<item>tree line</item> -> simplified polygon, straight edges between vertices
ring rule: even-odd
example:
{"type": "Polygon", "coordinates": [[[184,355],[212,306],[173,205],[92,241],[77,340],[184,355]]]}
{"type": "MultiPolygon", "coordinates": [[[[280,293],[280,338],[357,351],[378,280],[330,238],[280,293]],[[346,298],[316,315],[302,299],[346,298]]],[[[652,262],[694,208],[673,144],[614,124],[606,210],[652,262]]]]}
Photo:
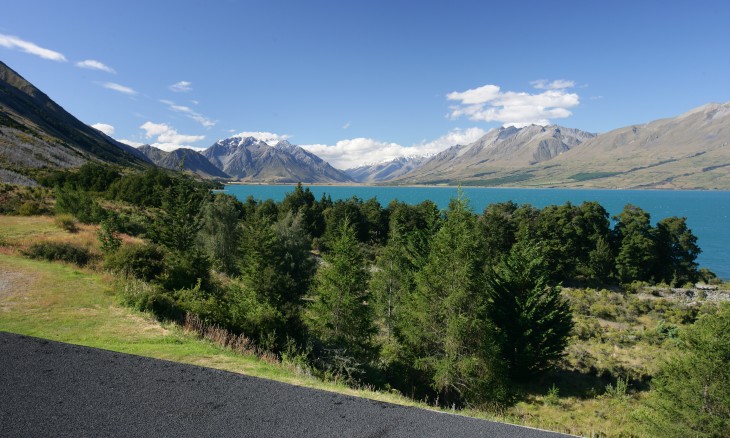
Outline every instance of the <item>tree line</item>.
{"type": "Polygon", "coordinates": [[[443,212],[430,200],[414,205],[394,201],[384,207],[376,200],[316,198],[308,188],[298,185],[279,202],[249,198],[244,201],[210,190],[213,186],[156,169],[126,175],[98,165],[85,165],[78,173],[51,174],[43,183],[56,187],[57,211],[76,215],[82,221],[99,222],[111,243],[120,232],[145,237],[147,244],[108,246],[105,267],[150,283],[147,292],[128,297],[129,303],[172,320],[190,312],[208,322],[248,336],[270,351],[301,356],[317,374],[395,390],[419,399],[426,397],[445,405],[486,406],[507,403],[513,397],[512,384],[535,378],[555,364],[564,353],[573,324],[569,305],[560,295],[561,284],[625,284],[637,281],[678,285],[695,281],[703,275],[695,261],[700,249],[684,218],[665,218],[653,226],[648,213],[630,204],[611,221],[608,212],[596,202],[540,208],[508,202],[490,205],[478,215],[461,192],[443,212]]]}

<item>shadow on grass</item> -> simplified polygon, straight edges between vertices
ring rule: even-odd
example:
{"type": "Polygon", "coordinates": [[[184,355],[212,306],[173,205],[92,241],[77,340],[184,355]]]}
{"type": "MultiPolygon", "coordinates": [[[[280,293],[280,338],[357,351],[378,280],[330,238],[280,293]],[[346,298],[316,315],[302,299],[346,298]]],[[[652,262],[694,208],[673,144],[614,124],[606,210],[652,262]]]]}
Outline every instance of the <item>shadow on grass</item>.
{"type": "MultiPolygon", "coordinates": [[[[618,377],[607,373],[585,372],[574,370],[559,369],[551,371],[536,379],[518,384],[518,391],[525,397],[535,396],[539,395],[546,396],[554,385],[559,391],[560,397],[573,397],[581,399],[590,399],[605,393],[607,385],[616,385],[618,377]]],[[[630,391],[645,391],[649,389],[650,378],[640,380],[634,379],[627,380],[630,391]]]]}

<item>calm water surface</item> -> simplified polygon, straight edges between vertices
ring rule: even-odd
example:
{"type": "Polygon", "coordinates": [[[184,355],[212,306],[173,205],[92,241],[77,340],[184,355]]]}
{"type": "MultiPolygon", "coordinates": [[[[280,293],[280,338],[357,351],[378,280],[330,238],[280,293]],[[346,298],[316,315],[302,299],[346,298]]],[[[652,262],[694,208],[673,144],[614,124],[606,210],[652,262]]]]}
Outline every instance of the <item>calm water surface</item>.
{"type": "MultiPolygon", "coordinates": [[[[488,204],[511,201],[519,204],[530,204],[539,208],[551,205],[560,205],[568,202],[579,204],[585,201],[597,201],[613,216],[620,213],[626,204],[631,203],[650,213],[653,223],[670,216],[686,217],[688,225],[698,238],[698,243],[703,252],[697,259],[701,267],[707,267],[725,280],[730,280],[730,191],[691,191],[544,189],[478,188],[463,188],[474,211],[480,214],[488,204]]],[[[385,207],[393,199],[413,204],[430,199],[442,209],[447,208],[449,200],[457,195],[457,187],[383,187],[361,186],[308,186],[318,200],[326,192],[333,200],[349,198],[353,195],[364,199],[375,197],[385,207]]],[[[255,199],[282,200],[287,192],[294,190],[292,185],[227,185],[223,191],[243,200],[252,195],[255,199]]]]}

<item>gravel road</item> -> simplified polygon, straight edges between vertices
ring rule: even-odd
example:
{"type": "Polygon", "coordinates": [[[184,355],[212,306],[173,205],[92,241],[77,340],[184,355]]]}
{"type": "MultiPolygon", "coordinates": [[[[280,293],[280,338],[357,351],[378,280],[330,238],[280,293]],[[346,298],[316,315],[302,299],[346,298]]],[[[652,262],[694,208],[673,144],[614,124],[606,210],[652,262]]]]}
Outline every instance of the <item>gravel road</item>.
{"type": "Polygon", "coordinates": [[[537,430],[352,397],[211,369],[66,344],[8,333],[0,332],[0,435],[5,437],[24,436],[94,436],[196,437],[203,436],[280,437],[556,437],[563,435],[537,430]]]}

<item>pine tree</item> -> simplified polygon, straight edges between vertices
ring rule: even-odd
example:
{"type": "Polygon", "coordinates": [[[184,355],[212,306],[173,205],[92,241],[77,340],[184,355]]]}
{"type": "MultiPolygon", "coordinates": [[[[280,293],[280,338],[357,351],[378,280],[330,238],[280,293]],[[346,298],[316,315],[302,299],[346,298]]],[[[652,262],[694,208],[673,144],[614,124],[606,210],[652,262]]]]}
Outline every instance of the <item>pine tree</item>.
{"type": "Polygon", "coordinates": [[[652,381],[651,388],[645,409],[640,412],[640,417],[647,427],[650,436],[677,437],[730,437],[730,350],[730,304],[722,303],[715,315],[704,315],[696,323],[680,333],[681,347],[676,355],[669,357],[661,366],[660,370],[652,381]]]}
{"type": "Polygon", "coordinates": [[[451,201],[445,221],[433,240],[428,260],[423,268],[416,276],[416,287],[404,316],[406,320],[403,325],[405,347],[415,359],[415,367],[424,373],[441,400],[448,404],[455,403],[480,404],[502,401],[506,394],[503,377],[494,331],[486,315],[486,297],[484,293],[483,256],[483,246],[476,227],[476,217],[470,210],[467,202],[460,193],[459,198],[451,201]]]}
{"type": "Polygon", "coordinates": [[[224,194],[217,194],[212,202],[208,202],[203,205],[200,214],[201,227],[199,233],[199,238],[215,268],[227,274],[232,275],[236,274],[238,270],[236,265],[237,251],[242,235],[242,230],[240,221],[242,214],[242,207],[235,197],[224,194]]]}
{"type": "Polygon", "coordinates": [[[370,360],[374,352],[373,337],[376,331],[373,322],[372,307],[368,305],[369,297],[367,287],[369,276],[365,266],[365,261],[353,228],[348,222],[344,220],[331,242],[331,250],[323,256],[324,262],[315,275],[313,293],[315,300],[308,310],[308,326],[311,333],[328,349],[335,351],[334,355],[354,359],[359,365],[370,360]]]}
{"type": "Polygon", "coordinates": [[[619,248],[616,258],[616,272],[620,281],[626,283],[636,280],[650,281],[654,270],[656,249],[649,214],[638,207],[627,204],[622,212],[614,218],[617,222],[614,231],[619,248]]]}
{"type": "Polygon", "coordinates": [[[489,277],[490,317],[499,330],[502,353],[508,365],[510,376],[517,380],[525,380],[544,371],[563,355],[573,323],[569,304],[560,295],[560,288],[547,285],[548,278],[539,246],[522,240],[514,246],[508,255],[489,277]]]}
{"type": "Polygon", "coordinates": [[[689,282],[693,283],[699,278],[698,265],[695,260],[701,251],[697,244],[697,238],[687,226],[686,218],[670,217],[659,221],[656,228],[656,244],[657,254],[656,275],[658,279],[679,287],[689,282]]]}
{"type": "Polygon", "coordinates": [[[303,296],[307,290],[314,271],[314,262],[309,252],[310,242],[299,221],[289,214],[278,222],[271,225],[264,217],[253,217],[247,223],[242,244],[240,269],[241,273],[241,289],[233,299],[242,301],[233,303],[237,310],[237,324],[246,329],[254,336],[275,338],[282,346],[288,336],[294,338],[301,337],[301,319],[300,315],[303,296]]]}

